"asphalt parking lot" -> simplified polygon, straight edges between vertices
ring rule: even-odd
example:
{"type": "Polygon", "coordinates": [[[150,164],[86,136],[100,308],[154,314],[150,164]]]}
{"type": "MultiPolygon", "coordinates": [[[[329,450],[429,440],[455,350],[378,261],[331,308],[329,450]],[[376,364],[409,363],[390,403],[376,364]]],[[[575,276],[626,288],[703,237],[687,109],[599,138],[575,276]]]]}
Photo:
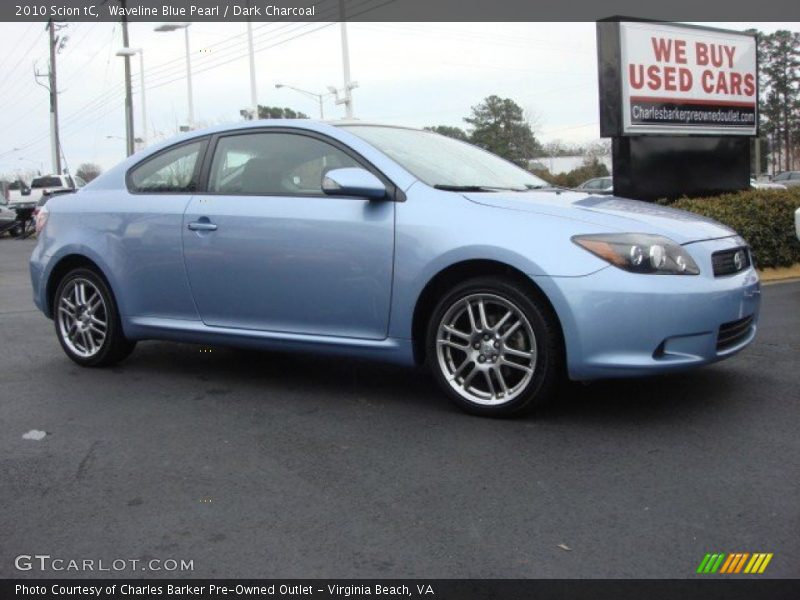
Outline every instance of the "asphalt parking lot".
{"type": "Polygon", "coordinates": [[[120,577],[443,577],[454,578],[601,577],[691,577],[706,552],[774,552],[766,577],[799,577],[800,568],[800,282],[765,286],[760,332],[755,345],[729,361],[684,374],[654,379],[604,382],[570,390],[544,415],[501,421],[468,416],[455,409],[423,372],[361,362],[274,353],[264,353],[155,342],[142,343],[125,363],[108,370],[83,370],[65,358],[51,325],[32,305],[26,262],[35,242],[0,239],[0,577],[102,576],[114,573],[16,571],[13,558],[21,554],[45,554],[66,559],[192,559],[192,573],[122,571],[120,577]],[[22,439],[32,429],[48,433],[42,440],[22,439]]]}

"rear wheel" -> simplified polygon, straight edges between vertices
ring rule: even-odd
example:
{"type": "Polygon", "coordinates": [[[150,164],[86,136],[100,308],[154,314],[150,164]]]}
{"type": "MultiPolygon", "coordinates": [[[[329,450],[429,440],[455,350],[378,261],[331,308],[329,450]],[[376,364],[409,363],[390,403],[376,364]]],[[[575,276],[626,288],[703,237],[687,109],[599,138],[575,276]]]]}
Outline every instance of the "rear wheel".
{"type": "Polygon", "coordinates": [[[443,297],[434,311],[429,324],[426,353],[429,366],[440,385],[459,406],[471,413],[488,416],[508,416],[545,403],[552,397],[563,366],[560,332],[549,310],[527,290],[512,280],[496,277],[481,277],[464,282],[443,297]]]}
{"type": "Polygon", "coordinates": [[[113,296],[102,278],[92,270],[85,268],[79,268],[68,273],[59,284],[54,301],[54,320],[56,332],[60,343],[66,354],[79,365],[90,367],[112,365],[126,358],[134,349],[136,343],[124,337],[117,308],[113,296]]]}

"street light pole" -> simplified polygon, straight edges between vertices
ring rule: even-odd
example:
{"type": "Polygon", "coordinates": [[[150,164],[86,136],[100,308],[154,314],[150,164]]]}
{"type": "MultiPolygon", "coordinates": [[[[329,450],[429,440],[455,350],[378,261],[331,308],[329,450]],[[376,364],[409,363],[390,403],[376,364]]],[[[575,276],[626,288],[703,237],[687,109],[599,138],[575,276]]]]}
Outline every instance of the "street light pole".
{"type": "MultiPolygon", "coordinates": [[[[145,85],[144,70],[143,49],[141,48],[124,48],[119,50],[116,54],[123,57],[128,58],[136,54],[139,54],[140,62],[140,78],[141,100],[142,130],[142,134],[139,139],[146,145],[147,137],[147,125],[146,100],[145,85]]],[[[138,141],[136,138],[134,141],[138,141]]]]}
{"type": "Polygon", "coordinates": [[[247,29],[249,53],[250,81],[251,95],[251,102],[252,120],[256,120],[259,119],[257,97],[255,60],[253,40],[252,25],[251,21],[248,17],[247,25],[247,29]]]}
{"type": "Polygon", "coordinates": [[[187,76],[188,106],[188,124],[191,130],[194,125],[194,111],[192,83],[191,64],[191,54],[188,28],[192,23],[184,23],[182,24],[166,24],[156,27],[153,31],[160,32],[171,32],[180,29],[184,29],[185,37],[186,64],[187,76]]]}
{"type": "Polygon", "coordinates": [[[191,56],[190,49],[189,32],[188,28],[190,24],[186,24],[184,27],[185,38],[186,56],[187,80],[188,100],[189,122],[190,129],[194,126],[194,117],[193,94],[191,68],[191,56]]]}
{"type": "Polygon", "coordinates": [[[341,102],[345,104],[346,116],[349,120],[353,118],[353,108],[352,95],[351,91],[353,87],[350,80],[350,70],[349,49],[345,10],[345,0],[339,0],[341,22],[340,23],[341,34],[342,56],[344,79],[344,100],[341,102]]]}
{"type": "Polygon", "coordinates": [[[140,77],[141,99],[142,104],[141,108],[142,118],[142,136],[143,145],[146,146],[148,138],[147,131],[146,93],[145,86],[144,68],[143,49],[139,48],[140,64],[140,77]]]}
{"type": "Polygon", "coordinates": [[[289,85],[278,83],[274,85],[276,89],[284,88],[291,89],[295,91],[316,99],[318,103],[319,107],[320,115],[320,119],[324,121],[324,117],[323,98],[329,94],[316,93],[289,85]]]}

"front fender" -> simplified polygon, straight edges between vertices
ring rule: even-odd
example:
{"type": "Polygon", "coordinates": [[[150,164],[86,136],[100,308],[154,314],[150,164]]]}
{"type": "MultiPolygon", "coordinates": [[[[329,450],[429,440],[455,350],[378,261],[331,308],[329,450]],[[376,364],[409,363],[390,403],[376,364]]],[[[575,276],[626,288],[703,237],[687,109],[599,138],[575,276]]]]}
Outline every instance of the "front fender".
{"type": "MultiPolygon", "coordinates": [[[[412,336],[414,310],[423,290],[436,275],[455,264],[476,260],[491,261],[509,266],[528,276],[550,276],[581,277],[607,267],[607,263],[573,243],[571,237],[579,233],[587,233],[587,223],[549,215],[538,215],[477,204],[459,194],[435,190],[416,183],[407,193],[407,202],[398,204],[397,213],[394,284],[390,336],[408,338],[412,336]]],[[[591,232],[603,231],[603,227],[592,227],[591,232]]]]}

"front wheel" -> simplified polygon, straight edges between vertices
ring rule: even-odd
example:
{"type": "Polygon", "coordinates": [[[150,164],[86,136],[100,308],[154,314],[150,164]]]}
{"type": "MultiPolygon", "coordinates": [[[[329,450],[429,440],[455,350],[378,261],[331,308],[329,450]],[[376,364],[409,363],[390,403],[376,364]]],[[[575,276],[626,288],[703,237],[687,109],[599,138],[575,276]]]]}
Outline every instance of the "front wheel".
{"type": "Polygon", "coordinates": [[[496,277],[481,277],[464,282],[443,297],[433,312],[428,329],[426,357],[434,376],[451,398],[462,408],[472,413],[487,416],[508,416],[547,402],[553,395],[563,367],[562,348],[560,331],[550,311],[527,290],[512,280],[496,277]]]}
{"type": "Polygon", "coordinates": [[[84,268],[78,268],[68,273],[61,281],[56,292],[54,303],[54,321],[57,336],[61,345],[68,357],[81,366],[91,367],[112,365],[126,358],[134,349],[136,343],[124,337],[115,301],[107,285],[94,271],[84,268]]]}

